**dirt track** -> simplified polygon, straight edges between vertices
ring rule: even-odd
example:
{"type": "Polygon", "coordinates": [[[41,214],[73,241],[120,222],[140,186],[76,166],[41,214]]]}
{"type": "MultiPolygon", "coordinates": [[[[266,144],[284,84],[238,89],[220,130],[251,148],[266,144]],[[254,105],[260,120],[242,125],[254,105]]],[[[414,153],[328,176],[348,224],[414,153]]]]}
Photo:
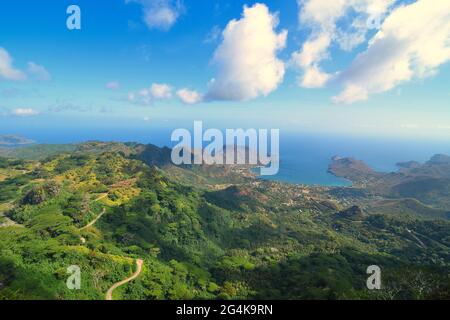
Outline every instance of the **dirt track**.
{"type": "Polygon", "coordinates": [[[94,220],[93,219],[90,223],[83,227],[79,229],[81,231],[90,227],[96,223],[102,216],[103,215],[105,214],[106,210],[104,207],[102,211],[94,220]]]}
{"type": "Polygon", "coordinates": [[[114,290],[123,285],[137,278],[140,274],[142,270],[143,262],[144,261],[140,259],[136,259],[136,263],[137,269],[133,274],[132,276],[128,278],[116,283],[110,288],[106,294],[106,300],[112,300],[112,295],[114,290]]]}

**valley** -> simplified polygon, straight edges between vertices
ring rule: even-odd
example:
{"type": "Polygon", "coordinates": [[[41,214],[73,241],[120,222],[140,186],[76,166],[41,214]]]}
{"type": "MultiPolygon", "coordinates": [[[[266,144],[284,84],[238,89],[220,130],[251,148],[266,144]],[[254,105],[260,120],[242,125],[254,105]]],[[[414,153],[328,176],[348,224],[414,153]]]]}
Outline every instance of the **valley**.
{"type": "Polygon", "coordinates": [[[258,179],[246,166],[173,165],[170,160],[170,149],[134,143],[107,143],[93,141],[75,145],[36,145],[0,151],[0,171],[4,177],[0,184],[0,209],[7,223],[0,221],[0,298],[5,299],[121,299],[125,300],[162,299],[450,299],[450,228],[447,183],[450,173],[450,163],[445,156],[436,156],[425,164],[403,164],[398,173],[378,173],[355,159],[334,158],[330,165],[331,173],[352,181],[352,187],[332,187],[289,184],[258,179]],[[368,290],[366,268],[371,265],[379,265],[383,273],[383,290],[368,290]],[[66,287],[66,267],[77,264],[82,272],[81,290],[71,290],[66,287]],[[431,179],[433,183],[420,183],[431,179]]]}

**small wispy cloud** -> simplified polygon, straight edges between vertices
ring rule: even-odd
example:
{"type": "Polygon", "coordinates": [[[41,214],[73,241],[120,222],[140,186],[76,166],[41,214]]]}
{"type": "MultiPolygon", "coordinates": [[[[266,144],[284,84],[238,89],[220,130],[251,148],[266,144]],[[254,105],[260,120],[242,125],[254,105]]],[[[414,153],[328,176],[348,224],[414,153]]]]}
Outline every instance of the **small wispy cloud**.
{"type": "Polygon", "coordinates": [[[29,62],[28,65],[28,72],[31,76],[40,81],[50,81],[52,78],[50,74],[46,69],[44,66],[37,64],[33,62],[29,62]]]}
{"type": "Polygon", "coordinates": [[[89,112],[93,110],[93,106],[85,106],[78,104],[76,104],[70,101],[57,101],[56,103],[52,105],[48,108],[48,112],[52,113],[69,112],[89,112]]]}
{"type": "Polygon", "coordinates": [[[5,48],[0,47],[0,78],[3,78],[7,80],[12,80],[17,81],[26,79],[26,77],[25,73],[20,70],[13,67],[13,60],[9,53],[4,49],[5,48]]]}
{"type": "Polygon", "coordinates": [[[13,64],[13,60],[11,56],[6,49],[0,47],[0,79],[2,78],[7,80],[16,81],[26,80],[29,75],[33,79],[40,81],[47,81],[51,80],[51,76],[44,66],[38,64],[32,61],[28,62],[28,68],[24,71],[14,67],[13,64]]]}
{"type": "Polygon", "coordinates": [[[142,5],[143,9],[143,20],[149,29],[153,29],[168,30],[175,24],[179,17],[183,14],[184,10],[184,6],[180,0],[126,0],[125,3],[131,3],[133,2],[142,5]]]}
{"type": "Polygon", "coordinates": [[[135,92],[128,92],[128,101],[135,104],[140,105],[150,105],[156,100],[161,100],[170,99],[172,96],[172,88],[170,85],[162,83],[154,83],[148,88],[143,88],[135,92]]]}
{"type": "Polygon", "coordinates": [[[23,117],[32,116],[38,115],[40,112],[34,109],[30,108],[17,108],[10,111],[11,115],[23,117]]]}
{"type": "Polygon", "coordinates": [[[196,91],[185,88],[177,91],[177,95],[181,101],[185,104],[189,104],[190,105],[199,103],[203,100],[203,96],[199,93],[196,91]]]}
{"type": "Polygon", "coordinates": [[[120,89],[120,83],[117,81],[111,81],[105,84],[105,88],[111,90],[116,90],[120,89]]]}
{"type": "Polygon", "coordinates": [[[153,83],[150,89],[150,92],[153,97],[157,99],[168,99],[172,97],[172,87],[167,84],[163,84],[153,83]]]}
{"type": "Polygon", "coordinates": [[[216,25],[212,27],[212,28],[207,34],[204,39],[203,42],[208,44],[216,42],[220,37],[222,32],[221,28],[217,25],[216,25]]]}

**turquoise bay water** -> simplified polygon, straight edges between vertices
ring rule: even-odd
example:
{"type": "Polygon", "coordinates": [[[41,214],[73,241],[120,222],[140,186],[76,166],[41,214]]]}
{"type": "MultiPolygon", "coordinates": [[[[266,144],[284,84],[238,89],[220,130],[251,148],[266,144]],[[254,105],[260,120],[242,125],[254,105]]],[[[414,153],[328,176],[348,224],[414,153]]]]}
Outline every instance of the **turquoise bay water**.
{"type": "Polygon", "coordinates": [[[351,157],[361,160],[377,171],[388,172],[398,171],[397,162],[413,161],[426,162],[436,153],[450,154],[450,141],[440,141],[375,138],[339,137],[323,135],[291,134],[282,136],[280,143],[280,170],[276,176],[263,178],[267,179],[295,183],[332,186],[338,186],[351,185],[348,181],[338,178],[327,172],[332,156],[351,157]]]}
{"type": "MultiPolygon", "coordinates": [[[[436,153],[450,154],[450,141],[443,140],[397,139],[323,135],[315,134],[280,132],[280,169],[277,175],[263,177],[269,179],[292,183],[324,185],[348,185],[348,182],[326,172],[331,159],[335,155],[346,157],[352,157],[362,160],[376,170],[388,172],[397,170],[395,163],[412,160],[424,162],[436,153]]],[[[0,134],[17,134],[34,140],[40,143],[75,143],[90,140],[113,141],[133,141],[143,143],[150,143],[160,146],[173,146],[170,137],[172,129],[150,129],[146,128],[122,129],[80,129],[39,130],[31,128],[23,129],[19,131],[0,130],[0,134]]]]}

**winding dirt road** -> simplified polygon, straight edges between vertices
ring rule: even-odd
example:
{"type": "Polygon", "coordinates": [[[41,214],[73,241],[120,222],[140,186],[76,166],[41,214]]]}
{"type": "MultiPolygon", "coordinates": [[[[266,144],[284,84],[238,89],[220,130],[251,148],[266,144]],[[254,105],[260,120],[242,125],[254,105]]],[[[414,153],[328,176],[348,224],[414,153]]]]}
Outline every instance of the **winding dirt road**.
{"type": "Polygon", "coordinates": [[[83,227],[79,229],[81,231],[90,227],[93,225],[105,214],[106,210],[104,207],[102,211],[94,220],[93,219],[90,223],[83,227]]]}
{"type": "MultiPolygon", "coordinates": [[[[112,285],[107,292],[105,298],[107,300],[112,300],[113,291],[119,287],[135,279],[139,276],[142,271],[143,262],[145,262],[141,259],[136,259],[136,271],[130,277],[116,283],[112,285]]],[[[90,227],[94,225],[106,212],[106,208],[103,208],[102,212],[93,220],[85,226],[79,229],[81,231],[90,227]]],[[[109,195],[106,193],[100,196],[96,199],[94,200],[95,202],[99,201],[109,195]]],[[[82,236],[80,239],[83,244],[86,242],[86,238],[85,240],[82,236]]]]}
{"type": "Polygon", "coordinates": [[[140,274],[142,270],[143,262],[143,260],[141,259],[136,259],[136,263],[137,269],[133,274],[132,276],[128,278],[116,283],[107,291],[105,300],[112,300],[112,295],[114,290],[123,285],[137,278],[140,274]]]}

